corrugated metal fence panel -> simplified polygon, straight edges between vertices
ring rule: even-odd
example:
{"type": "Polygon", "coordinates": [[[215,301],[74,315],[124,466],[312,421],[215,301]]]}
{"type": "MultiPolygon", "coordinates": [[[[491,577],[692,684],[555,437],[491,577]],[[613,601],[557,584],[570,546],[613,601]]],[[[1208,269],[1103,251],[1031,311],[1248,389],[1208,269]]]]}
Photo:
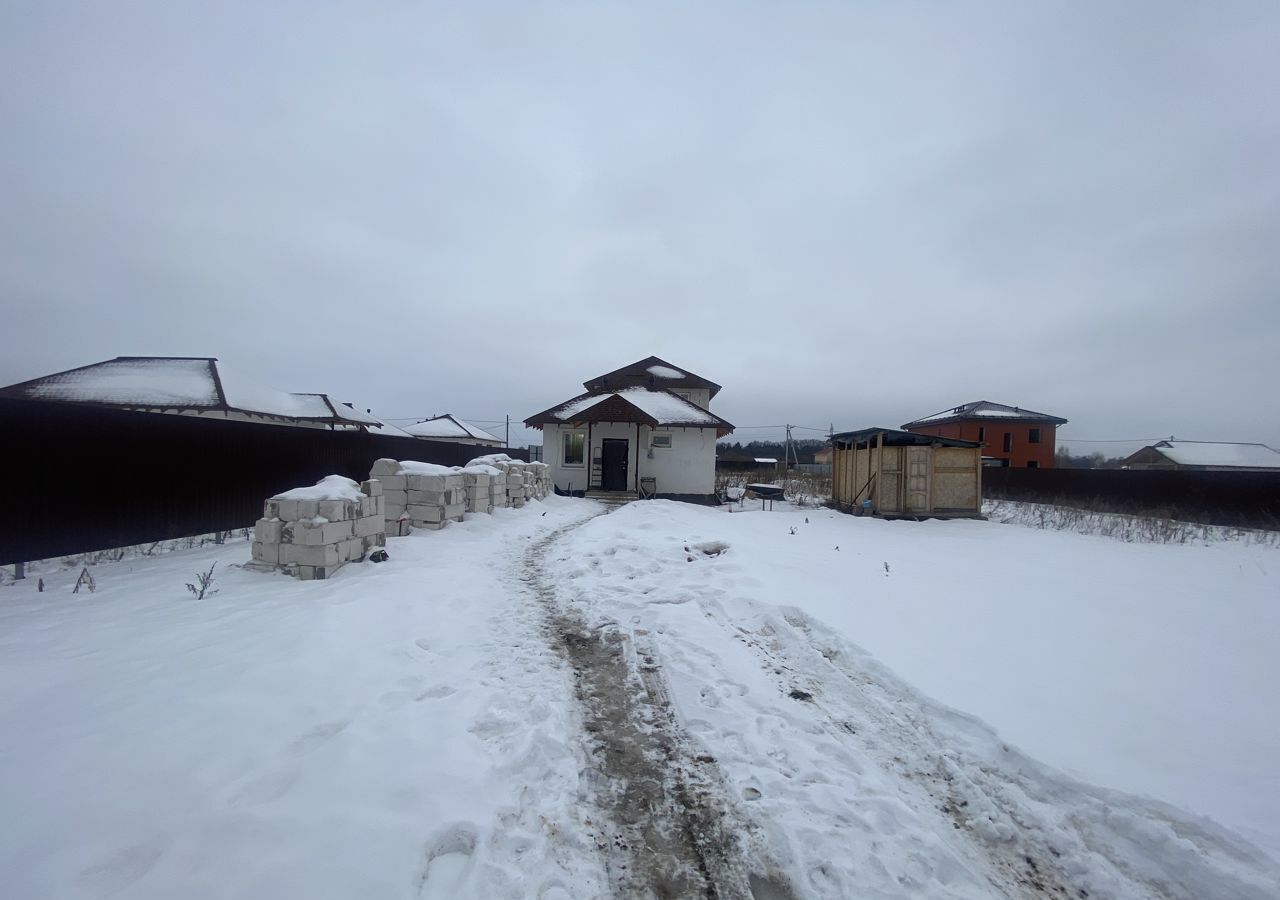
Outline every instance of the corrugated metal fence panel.
{"type": "Polygon", "coordinates": [[[1060,504],[1103,511],[1159,516],[1201,523],[1254,528],[1280,528],[1280,473],[1250,472],[1089,469],[1028,469],[988,467],[982,473],[984,497],[1060,504]]]}
{"type": "Polygon", "coordinates": [[[99,408],[72,404],[0,400],[0,436],[6,460],[5,515],[0,516],[0,565],[245,527],[260,517],[264,499],[283,490],[313,483],[329,473],[365,480],[373,461],[383,456],[459,466],[478,456],[500,451],[524,460],[526,452],[354,432],[341,432],[99,408]]]}

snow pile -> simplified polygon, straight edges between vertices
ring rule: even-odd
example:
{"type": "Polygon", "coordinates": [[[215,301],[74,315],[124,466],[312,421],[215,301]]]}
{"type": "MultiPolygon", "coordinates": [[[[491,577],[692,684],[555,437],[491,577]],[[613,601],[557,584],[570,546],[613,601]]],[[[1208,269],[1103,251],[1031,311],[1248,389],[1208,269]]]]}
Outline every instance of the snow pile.
{"type": "Polygon", "coordinates": [[[416,461],[400,461],[385,458],[375,461],[369,476],[382,482],[387,501],[385,513],[388,533],[398,536],[405,534],[410,527],[439,531],[450,521],[461,522],[466,510],[466,483],[460,469],[416,461]]]}
{"type": "Polygon", "coordinates": [[[384,502],[381,485],[375,479],[359,484],[343,476],[333,475],[324,478],[314,486],[289,490],[265,501],[263,517],[256,522],[251,553],[254,565],[261,568],[285,570],[301,580],[322,580],[330,577],[347,562],[361,560],[372,550],[385,545],[384,502]]]}
{"type": "Polygon", "coordinates": [[[313,486],[296,488],[276,495],[273,500],[358,500],[364,494],[361,485],[354,480],[338,475],[331,475],[323,478],[313,486]]]}

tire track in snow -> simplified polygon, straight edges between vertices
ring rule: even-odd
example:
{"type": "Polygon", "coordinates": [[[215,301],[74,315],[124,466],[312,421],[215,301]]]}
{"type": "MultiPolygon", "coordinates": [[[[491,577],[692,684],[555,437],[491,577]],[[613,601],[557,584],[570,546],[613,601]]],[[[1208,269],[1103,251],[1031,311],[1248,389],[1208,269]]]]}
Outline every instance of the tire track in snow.
{"type": "Polygon", "coordinates": [[[698,751],[675,717],[656,650],[641,629],[632,634],[612,625],[591,628],[578,608],[558,593],[546,559],[555,543],[603,512],[559,528],[531,545],[524,556],[524,579],[543,607],[547,638],[572,668],[586,742],[592,800],[610,828],[593,836],[604,855],[617,897],[767,898],[789,900],[789,891],[749,872],[743,862],[739,834],[746,826],[729,802],[715,759],[698,751]]]}
{"type": "MultiPolygon", "coordinates": [[[[790,695],[818,711],[825,731],[840,742],[871,749],[886,770],[894,771],[952,821],[954,828],[986,862],[989,884],[1001,897],[1031,900],[1075,900],[1103,896],[1144,897],[1153,900],[1203,900],[1198,887],[1181,884],[1177,876],[1154,869],[1140,871],[1130,860],[1143,854],[1139,840],[1112,828],[1099,829],[1075,816],[1069,817],[1071,832],[1049,833],[1040,817],[1022,804],[1051,805],[1056,801],[1030,772],[1006,771],[989,764],[975,764],[933,731],[927,713],[874,671],[845,660],[832,635],[818,637],[816,624],[798,611],[789,611],[779,620],[753,630],[732,621],[718,603],[702,603],[703,611],[732,637],[753,650],[763,668],[774,675],[781,693],[795,692],[797,683],[806,685],[802,696],[790,695]],[[1091,891],[1083,884],[1092,880],[1080,864],[1086,857],[1117,893],[1091,891]]],[[[1223,884],[1221,897],[1254,897],[1252,890],[1237,891],[1223,884]]],[[[1213,836],[1199,833],[1195,837],[1216,848],[1213,836]]]]}

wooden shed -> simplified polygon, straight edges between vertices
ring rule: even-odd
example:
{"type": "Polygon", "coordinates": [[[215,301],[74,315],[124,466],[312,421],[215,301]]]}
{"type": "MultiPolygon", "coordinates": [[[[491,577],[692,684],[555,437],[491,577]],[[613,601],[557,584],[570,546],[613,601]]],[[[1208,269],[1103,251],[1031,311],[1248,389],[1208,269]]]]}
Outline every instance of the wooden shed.
{"type": "Polygon", "coordinates": [[[940,517],[977,517],[981,515],[981,445],[976,442],[925,435],[885,428],[866,429],[833,435],[833,499],[838,507],[889,518],[940,517]]]}

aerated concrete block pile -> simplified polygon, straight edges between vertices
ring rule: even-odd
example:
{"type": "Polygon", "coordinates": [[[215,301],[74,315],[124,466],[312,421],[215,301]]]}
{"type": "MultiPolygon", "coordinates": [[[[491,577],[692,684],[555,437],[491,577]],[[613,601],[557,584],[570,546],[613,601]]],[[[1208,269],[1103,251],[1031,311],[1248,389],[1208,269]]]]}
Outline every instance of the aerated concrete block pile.
{"type": "Polygon", "coordinates": [[[360,560],[375,548],[385,546],[385,500],[380,482],[371,480],[359,483],[339,475],[330,475],[313,486],[290,490],[269,499],[264,503],[264,516],[256,522],[252,556],[255,565],[262,568],[282,568],[301,580],[326,579],[349,561],[360,560]]]}
{"type": "Polygon", "coordinates": [[[433,530],[442,528],[450,521],[461,521],[466,510],[466,482],[460,471],[450,467],[408,460],[402,461],[379,459],[374,465],[370,475],[384,482],[389,480],[397,487],[394,491],[383,488],[388,500],[387,506],[388,516],[395,510],[397,522],[407,521],[412,527],[433,530]],[[386,472],[375,477],[372,472],[386,472]]]}
{"type": "MultiPolygon", "coordinates": [[[[543,499],[554,492],[550,471],[550,466],[541,462],[529,462],[526,467],[526,475],[533,475],[533,496],[537,499],[543,499]]],[[[526,488],[530,487],[526,481],[526,488]]]]}
{"type": "Polygon", "coordinates": [[[486,513],[491,512],[494,505],[493,501],[492,484],[494,477],[503,474],[493,466],[483,465],[470,465],[460,470],[466,486],[466,511],[475,513],[479,512],[486,513]]]}
{"type": "Polygon", "coordinates": [[[412,529],[407,509],[407,476],[403,471],[400,461],[384,458],[376,460],[371,469],[370,478],[377,480],[381,483],[385,500],[385,533],[390,536],[404,536],[410,533],[412,529]]]}

